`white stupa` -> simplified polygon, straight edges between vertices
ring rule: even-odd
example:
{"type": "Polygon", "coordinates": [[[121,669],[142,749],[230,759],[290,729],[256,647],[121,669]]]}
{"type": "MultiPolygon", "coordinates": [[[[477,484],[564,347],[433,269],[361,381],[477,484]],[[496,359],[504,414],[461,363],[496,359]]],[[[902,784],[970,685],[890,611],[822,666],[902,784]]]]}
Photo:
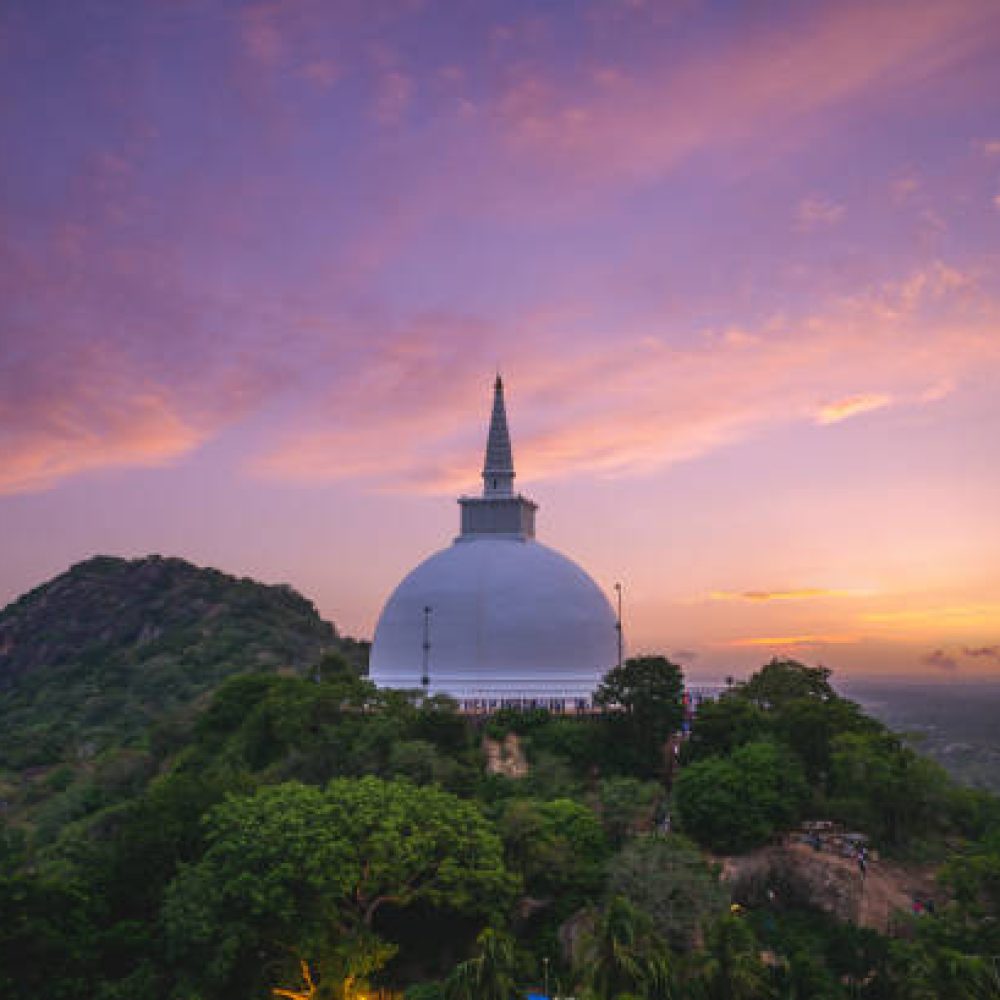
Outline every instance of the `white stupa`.
{"type": "Polygon", "coordinates": [[[617,664],[617,620],[608,599],[586,572],[569,559],[535,540],[535,502],[513,492],[514,469],[501,380],[497,376],[485,458],[482,497],[461,497],[461,533],[452,545],[432,555],[407,575],[388,599],[377,624],[370,658],[370,676],[378,686],[408,689],[421,688],[485,707],[524,702],[565,703],[579,707],[589,699],[605,673],[617,664]]]}

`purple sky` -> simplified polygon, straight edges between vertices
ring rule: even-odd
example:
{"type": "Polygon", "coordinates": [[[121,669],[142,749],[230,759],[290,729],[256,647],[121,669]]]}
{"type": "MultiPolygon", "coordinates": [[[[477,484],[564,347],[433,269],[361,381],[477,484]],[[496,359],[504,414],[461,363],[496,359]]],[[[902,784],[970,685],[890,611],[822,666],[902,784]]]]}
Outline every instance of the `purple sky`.
{"type": "Polygon", "coordinates": [[[539,537],[580,561],[606,589],[623,581],[630,648],[678,654],[696,676],[740,672],[780,652],[850,672],[1000,676],[1000,6],[993,0],[757,4],[650,0],[439,2],[9,0],[0,10],[0,602],[92,554],[160,552],[298,587],[346,632],[369,636],[381,604],[401,575],[457,532],[456,493],[476,490],[494,370],[504,371],[520,487],[540,501],[539,537]]]}

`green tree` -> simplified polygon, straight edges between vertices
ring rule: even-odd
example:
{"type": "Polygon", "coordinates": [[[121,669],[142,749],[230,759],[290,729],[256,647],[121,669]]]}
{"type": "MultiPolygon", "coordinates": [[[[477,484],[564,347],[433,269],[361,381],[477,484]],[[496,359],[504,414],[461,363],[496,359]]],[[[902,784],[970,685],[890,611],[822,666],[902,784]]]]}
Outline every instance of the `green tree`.
{"type": "Polygon", "coordinates": [[[665,741],[680,728],[683,717],[683,677],[681,668],[663,656],[644,656],[630,659],[607,674],[594,695],[594,702],[607,710],[606,719],[613,740],[623,740],[632,749],[637,770],[644,775],[657,775],[663,772],[664,761],[663,754],[665,741]]]}
{"type": "Polygon", "coordinates": [[[455,773],[455,767],[451,759],[442,753],[428,740],[401,740],[391,746],[388,763],[388,771],[391,775],[407,778],[417,784],[427,784],[436,783],[446,786],[455,773]]]}
{"type": "Polygon", "coordinates": [[[831,698],[799,697],[784,701],[773,714],[773,731],[776,737],[786,744],[799,757],[810,785],[824,793],[830,790],[834,742],[840,736],[850,733],[862,733],[877,734],[885,731],[881,723],[865,715],[855,703],[835,696],[831,698]]]}
{"type": "Polygon", "coordinates": [[[765,711],[753,702],[726,691],[717,700],[704,702],[698,707],[690,738],[684,745],[684,759],[690,763],[712,756],[727,755],[739,746],[767,736],[771,731],[772,723],[765,711]]]}
{"type": "Polygon", "coordinates": [[[697,993],[706,1000],[763,1000],[774,996],[766,968],[760,960],[758,947],[752,928],[742,918],[727,915],[714,922],[707,930],[705,950],[697,983],[697,993]]]}
{"type": "Polygon", "coordinates": [[[995,833],[979,841],[966,845],[964,849],[950,858],[940,873],[940,879],[953,895],[954,904],[944,915],[943,930],[947,930],[947,944],[990,955],[1000,954],[1000,833],[995,833]]]}
{"type": "Polygon", "coordinates": [[[602,824],[612,844],[617,847],[621,846],[629,835],[651,827],[656,807],[663,797],[663,788],[659,783],[651,781],[644,782],[632,777],[610,777],[602,780],[598,787],[598,802],[602,824]]]}
{"type": "Polygon", "coordinates": [[[621,896],[614,896],[597,918],[593,931],[584,938],[577,964],[584,988],[596,1000],[614,999],[630,994],[650,1000],[667,1000],[671,993],[671,972],[667,947],[653,932],[651,919],[621,896]]]}
{"type": "Polygon", "coordinates": [[[892,1000],[996,1000],[1000,995],[1000,988],[990,961],[979,956],[965,954],[953,948],[929,946],[925,941],[897,941],[892,944],[886,978],[892,1000]]]}
{"type": "Polygon", "coordinates": [[[504,844],[509,867],[523,875],[526,889],[534,897],[569,897],[571,902],[596,889],[602,878],[602,864],[608,853],[607,841],[600,823],[592,811],[581,804],[565,799],[542,802],[532,799],[515,799],[507,804],[498,825],[504,844]]]}
{"type": "Polygon", "coordinates": [[[370,974],[392,954],[378,936],[375,919],[382,906],[404,909],[414,903],[477,914],[503,902],[513,885],[503,866],[500,840],[475,806],[439,789],[370,778],[333,780],[324,790],[291,783],[268,787],[251,796],[232,797],[208,814],[208,849],[199,863],[183,868],[168,890],[163,913],[171,950],[194,989],[221,989],[249,997],[297,972],[296,958],[308,961],[322,983],[370,974]]]}
{"type": "Polygon", "coordinates": [[[668,837],[648,836],[631,841],[613,861],[609,870],[608,890],[611,895],[623,897],[651,919],[653,930],[676,950],[689,949],[701,924],[724,910],[729,901],[728,893],[720,884],[717,872],[710,870],[697,849],[683,837],[672,835],[668,837]]]}
{"type": "Polygon", "coordinates": [[[435,982],[429,982],[410,985],[404,993],[404,1000],[445,1000],[443,986],[435,982]]]}
{"type": "Polygon", "coordinates": [[[775,658],[766,664],[747,681],[735,687],[733,693],[748,700],[766,710],[779,709],[790,701],[805,698],[827,701],[838,697],[829,682],[831,671],[824,667],[810,667],[794,660],[775,658]]]}
{"type": "Polygon", "coordinates": [[[838,819],[864,829],[878,842],[888,847],[901,848],[915,839],[929,839],[948,824],[949,780],[940,766],[903,745],[900,739],[887,731],[872,733],[842,733],[832,741],[831,770],[831,809],[838,819]]]}
{"type": "Polygon", "coordinates": [[[516,995],[517,989],[514,975],[516,967],[514,941],[510,936],[491,927],[486,927],[477,938],[477,954],[456,967],[445,983],[444,992],[445,1000],[509,1000],[516,995]]]}
{"type": "Polygon", "coordinates": [[[738,748],[728,758],[714,757],[692,764],[683,769],[674,786],[674,803],[682,828],[701,844],[723,852],[738,852],[763,843],[776,831],[789,827],[799,818],[808,790],[800,764],[786,749],[775,743],[757,742],[738,748]]]}
{"type": "Polygon", "coordinates": [[[0,997],[52,997],[61,1000],[87,1000],[94,996],[93,984],[99,969],[97,958],[97,939],[100,931],[94,926],[101,916],[97,900],[90,898],[78,888],[33,875],[2,872],[0,876],[0,997]]]}
{"type": "Polygon", "coordinates": [[[345,653],[338,651],[326,652],[318,661],[315,670],[315,680],[324,683],[341,683],[354,681],[361,676],[360,664],[351,661],[345,653]]]}
{"type": "Polygon", "coordinates": [[[844,995],[840,985],[825,964],[821,956],[814,952],[800,949],[793,951],[781,961],[776,972],[776,993],[783,1000],[840,1000],[844,995]]]}

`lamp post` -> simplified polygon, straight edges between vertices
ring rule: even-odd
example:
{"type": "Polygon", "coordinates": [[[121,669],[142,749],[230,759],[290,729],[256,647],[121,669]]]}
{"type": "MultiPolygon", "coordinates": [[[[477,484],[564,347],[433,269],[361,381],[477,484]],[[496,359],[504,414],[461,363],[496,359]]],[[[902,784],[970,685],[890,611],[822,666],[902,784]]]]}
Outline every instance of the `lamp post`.
{"type": "Polygon", "coordinates": [[[543,957],[544,983],[544,994],[547,1000],[549,997],[549,957],[543,957]]]}
{"type": "Polygon", "coordinates": [[[623,636],[622,613],[622,586],[620,582],[617,582],[613,585],[617,595],[617,618],[616,622],[617,642],[617,664],[619,668],[622,666],[623,658],[623,636]]]}
{"type": "Polygon", "coordinates": [[[430,642],[430,619],[432,608],[429,606],[424,606],[423,612],[422,672],[421,681],[425,698],[429,692],[429,664],[430,642]]]}

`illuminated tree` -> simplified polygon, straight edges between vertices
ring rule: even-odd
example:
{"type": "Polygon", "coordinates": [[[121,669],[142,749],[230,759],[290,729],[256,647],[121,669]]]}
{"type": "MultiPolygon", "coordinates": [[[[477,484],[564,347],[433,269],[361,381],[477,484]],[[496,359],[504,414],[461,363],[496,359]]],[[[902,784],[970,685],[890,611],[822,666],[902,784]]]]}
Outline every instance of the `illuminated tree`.
{"type": "Polygon", "coordinates": [[[163,912],[170,948],[196,980],[191,987],[224,989],[234,995],[252,996],[277,979],[286,982],[298,966],[293,956],[307,959],[323,983],[370,975],[390,957],[395,948],[379,938],[374,919],[383,906],[404,908],[418,901],[433,907],[471,913],[484,912],[506,897],[512,880],[503,867],[500,841],[476,806],[439,789],[370,778],[333,780],[325,790],[291,783],[264,788],[252,796],[232,797],[208,815],[208,849],[199,864],[185,867],[169,888],[163,912]]]}

